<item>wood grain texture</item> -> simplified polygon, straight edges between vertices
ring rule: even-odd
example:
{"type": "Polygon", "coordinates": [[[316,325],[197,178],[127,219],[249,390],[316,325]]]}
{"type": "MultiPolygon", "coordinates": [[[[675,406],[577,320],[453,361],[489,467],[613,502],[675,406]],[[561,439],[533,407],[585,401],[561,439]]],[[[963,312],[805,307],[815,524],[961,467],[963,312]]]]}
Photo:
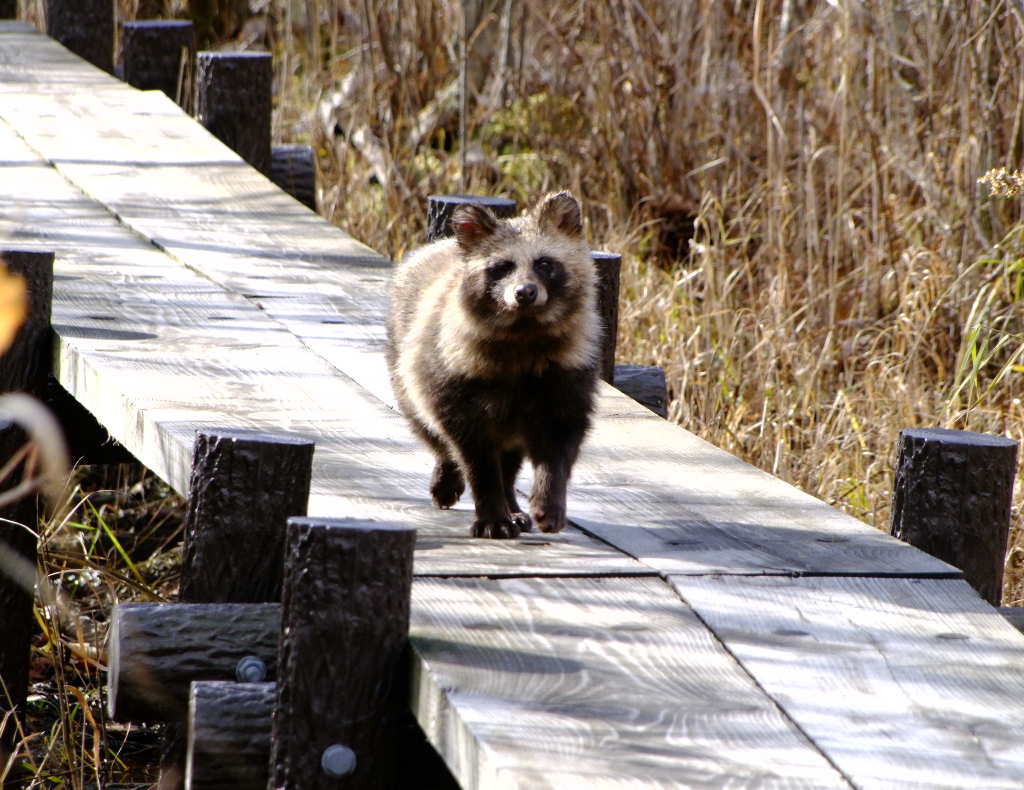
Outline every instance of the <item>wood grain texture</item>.
{"type": "Polygon", "coordinates": [[[121,76],[127,83],[141,90],[161,90],[171,99],[177,99],[179,77],[183,64],[192,69],[195,57],[195,37],[192,22],[184,20],[145,20],[141,21],[124,21],[121,26],[121,43],[119,61],[121,76]]]}
{"type": "MultiPolygon", "coordinates": [[[[180,491],[187,489],[193,438],[197,429],[231,427],[294,433],[316,440],[309,513],[389,520],[418,527],[413,608],[415,708],[420,721],[466,787],[625,786],[647,780],[649,787],[757,787],[846,786],[842,778],[758,687],[773,678],[798,685],[802,669],[787,652],[770,653],[771,672],[733,650],[759,681],[754,683],[717,640],[734,638],[725,625],[714,634],[660,582],[651,578],[580,579],[593,574],[779,574],[773,579],[733,579],[748,595],[696,602],[738,629],[786,612],[788,589],[799,599],[798,574],[958,576],[960,572],[852,519],[659,419],[609,387],[601,387],[596,424],[570,486],[570,515],[585,531],[505,542],[470,540],[468,511],[434,512],[426,495],[430,462],[393,409],[381,350],[389,264],[276,189],[159,93],[140,93],[107,77],[22,25],[0,24],[0,239],[57,252],[54,321],[58,334],[56,372],[61,382],[132,452],[180,491]],[[759,600],[757,583],[776,592],[759,600]],[[444,579],[448,574],[499,579],[444,579]]],[[[1017,687],[996,662],[951,652],[944,672],[929,662],[927,639],[889,637],[901,646],[922,715],[899,721],[954,749],[966,749],[964,730],[940,698],[952,687],[993,766],[967,761],[959,775],[1017,779],[1015,751],[995,737],[974,705],[991,704],[1015,730],[1017,687]],[[1008,689],[1002,709],[991,700],[1008,689]]],[[[787,710],[804,730],[826,721],[817,745],[837,762],[858,756],[842,771],[885,784],[886,764],[930,777],[912,758],[889,757],[888,743],[866,737],[848,749],[844,728],[872,727],[872,710],[856,696],[862,650],[813,674],[787,710]],[[821,705],[830,673],[855,691],[837,716],[821,705]],[[864,743],[884,749],[860,769],[864,743]]],[[[956,593],[929,615],[924,603],[877,615],[891,633],[915,634],[915,624],[974,610],[963,585],[933,581],[956,593]]],[[[811,596],[827,625],[872,609],[855,597],[834,609],[827,590],[811,596]]],[[[1004,632],[975,631],[968,639],[989,656],[1019,649],[1004,632]]],[[[886,714],[892,684],[879,684],[875,710],[886,714]]],[[[836,579],[834,584],[911,584],[904,580],[836,579]]],[[[678,577],[677,586],[710,584],[714,579],[678,577]]]]}
{"type": "Polygon", "coordinates": [[[1024,644],[1019,633],[962,580],[829,578],[673,577],[671,583],[757,682],[858,788],[1016,788],[1024,785],[1024,744],[1018,736],[1024,725],[1024,644]]]}
{"type": "Polygon", "coordinates": [[[411,705],[421,725],[465,790],[505,788],[596,788],[848,787],[846,782],[760,692],[697,618],[660,580],[447,580],[418,580],[413,588],[411,638],[416,657],[411,705]]]}
{"type": "MultiPolygon", "coordinates": [[[[486,575],[651,573],[638,563],[575,530],[522,542],[484,543],[468,538],[472,516],[467,502],[457,511],[441,512],[430,506],[428,488],[432,459],[411,436],[403,420],[317,354],[255,302],[209,281],[136,235],[43,162],[6,123],[0,122],[0,159],[11,178],[0,179],[0,236],[29,249],[57,249],[54,323],[58,336],[55,373],[63,385],[134,455],[183,494],[188,490],[195,431],[228,427],[294,433],[316,440],[309,512],[314,515],[402,519],[418,528],[417,573],[486,575]]],[[[315,301],[305,310],[289,299],[288,310],[319,330],[315,301]]],[[[328,331],[319,341],[328,346],[336,342],[328,331]]],[[[310,213],[285,197],[304,216],[310,213]]]]}
{"type": "Polygon", "coordinates": [[[220,429],[201,431],[196,435],[184,530],[180,600],[194,602],[274,602],[280,600],[284,557],[285,529],[288,518],[307,514],[314,442],[291,435],[220,429]]]}
{"type": "Polygon", "coordinates": [[[356,790],[375,790],[394,786],[397,757],[393,727],[401,697],[395,694],[401,661],[407,648],[415,530],[405,525],[369,521],[293,518],[288,520],[279,648],[277,694],[273,717],[270,762],[271,786],[288,790],[328,790],[340,785],[356,790]],[[352,771],[341,783],[321,768],[321,755],[331,747],[349,749],[357,758],[352,771]]]}
{"type": "Polygon", "coordinates": [[[188,730],[184,790],[265,790],[269,777],[269,758],[271,743],[271,719],[276,691],[274,682],[242,684],[224,681],[201,681],[192,684],[188,702],[188,730]]]}
{"type": "Polygon", "coordinates": [[[196,119],[213,134],[239,154],[243,159],[264,174],[269,174],[271,154],[272,73],[272,55],[266,52],[201,51],[196,55],[196,119]]]}
{"type": "Polygon", "coordinates": [[[910,575],[961,576],[957,569],[909,547],[677,427],[672,426],[612,387],[601,387],[595,427],[582,452],[569,489],[569,515],[575,524],[665,574],[689,573],[879,575],[910,575]]]}
{"type": "Polygon", "coordinates": [[[998,605],[1002,599],[1003,576],[1010,526],[1013,487],[1017,469],[1018,442],[1003,436],[945,429],[922,428],[901,430],[897,445],[898,451],[893,485],[891,534],[962,570],[967,581],[991,604],[998,605]]]}
{"type": "Polygon", "coordinates": [[[499,218],[507,218],[515,216],[518,208],[515,201],[504,197],[460,194],[450,195],[429,195],[427,205],[427,227],[426,242],[432,242],[452,235],[450,220],[452,215],[457,207],[471,203],[483,204],[499,218]]]}
{"type": "Polygon", "coordinates": [[[238,661],[247,656],[254,655],[264,661],[270,681],[276,677],[277,647],[280,630],[280,604],[164,604],[130,603],[114,606],[108,650],[108,708],[110,717],[117,721],[155,721],[184,720],[188,704],[189,685],[193,681],[234,681],[238,661]]]}
{"type": "Polygon", "coordinates": [[[614,367],[613,385],[617,389],[652,411],[660,417],[667,418],[669,398],[665,372],[660,366],[620,364],[614,367]]]}
{"type": "MultiPolygon", "coordinates": [[[[0,115],[18,126],[19,133],[63,174],[142,236],[231,292],[242,296],[331,367],[344,373],[385,404],[393,404],[382,354],[388,264],[374,252],[323,221],[280,192],[215,139],[196,130],[194,122],[161,94],[140,94],[126,86],[94,86],[93,95],[103,99],[84,104],[58,88],[60,74],[28,69],[27,58],[49,56],[43,40],[6,35],[0,42],[5,71],[32,81],[34,91],[4,94],[0,84],[0,115]],[[88,147],[66,133],[68,128],[103,129],[105,117],[118,117],[117,130],[91,138],[88,147]]],[[[570,488],[570,517],[590,532],[660,572],[813,573],[960,574],[953,568],[900,544],[860,522],[664,422],[602,386],[597,426],[584,448],[570,488]]]]}
{"type": "Polygon", "coordinates": [[[113,73],[114,25],[114,3],[109,0],[45,0],[46,33],[73,52],[106,72],[113,73]]]}
{"type": "Polygon", "coordinates": [[[621,255],[603,251],[592,251],[591,255],[597,270],[598,309],[603,329],[601,355],[598,367],[600,378],[609,384],[613,382],[615,371],[615,358],[617,342],[620,292],[621,255]]]}

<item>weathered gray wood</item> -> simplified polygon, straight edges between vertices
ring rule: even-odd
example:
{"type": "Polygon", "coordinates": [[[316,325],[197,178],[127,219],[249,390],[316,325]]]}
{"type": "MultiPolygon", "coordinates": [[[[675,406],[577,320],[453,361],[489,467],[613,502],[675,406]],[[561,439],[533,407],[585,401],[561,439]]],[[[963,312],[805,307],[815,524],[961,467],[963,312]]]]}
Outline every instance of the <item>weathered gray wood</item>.
{"type": "Polygon", "coordinates": [[[276,693],[276,684],[272,682],[242,683],[222,681],[203,681],[192,683],[188,701],[188,726],[186,768],[184,787],[188,790],[263,790],[267,787],[269,775],[269,757],[271,745],[271,719],[276,693]]]}
{"type": "MultiPolygon", "coordinates": [[[[203,681],[192,684],[189,711],[188,755],[185,776],[185,789],[264,790],[268,785],[273,710],[276,694],[275,683],[238,684],[230,682],[203,681]]],[[[396,745],[400,755],[396,769],[398,776],[392,787],[422,790],[461,790],[414,720],[403,716],[396,745]]]]}
{"type": "Polygon", "coordinates": [[[997,609],[1007,622],[1019,631],[1024,633],[1024,608],[1017,606],[1001,606],[997,609]]]}
{"type": "Polygon", "coordinates": [[[453,235],[450,223],[451,216],[457,206],[469,203],[477,203],[488,208],[499,218],[506,218],[514,216],[517,211],[517,203],[513,200],[501,197],[461,194],[428,196],[427,215],[427,243],[453,235]]]}
{"type": "Polygon", "coordinates": [[[116,721],[184,721],[188,706],[189,685],[193,681],[227,681],[235,679],[238,663],[247,656],[257,656],[267,668],[269,681],[275,679],[280,619],[280,605],[271,603],[165,604],[132,603],[115,605],[109,637],[107,695],[109,715],[116,721]]]}
{"type": "Polygon", "coordinates": [[[186,516],[180,599],[192,602],[272,602],[281,598],[286,519],[307,513],[314,442],[297,437],[234,430],[200,431],[196,437],[186,516]]]}
{"type": "Polygon", "coordinates": [[[959,577],[960,571],[884,534],[661,419],[612,387],[600,388],[597,420],[574,470],[569,490],[568,515],[580,528],[608,542],[663,573],[751,573],[863,575],[901,575],[959,577]]]}
{"type": "MultiPolygon", "coordinates": [[[[172,480],[187,480],[193,430],[225,424],[298,431],[315,424],[317,435],[330,436],[329,456],[315,478],[311,501],[324,512],[395,517],[398,512],[439,525],[438,542],[417,552],[417,570],[450,566],[462,573],[495,566],[505,575],[553,569],[563,558],[560,539],[539,547],[517,543],[514,555],[477,555],[470,541],[455,544],[442,534],[460,515],[432,513],[416,494],[421,464],[397,418],[338,371],[382,393],[377,360],[385,262],[274,190],[203,135],[196,138],[178,112],[122,86],[108,86],[43,46],[49,69],[43,76],[26,64],[39,59],[39,46],[30,33],[0,35],[0,119],[18,125],[18,135],[0,125],[0,146],[12,177],[30,176],[34,195],[15,231],[67,255],[67,297],[58,363],[61,380],[172,480]],[[52,182],[66,177],[107,209],[102,222],[74,188],[62,194],[52,182]],[[147,239],[194,269],[196,276],[142,241],[147,239]],[[89,102],[68,98],[68,83],[89,91],[89,102]],[[55,165],[56,173],[24,149],[25,140],[55,165]],[[104,225],[113,211],[130,230],[104,225]],[[121,383],[128,370],[135,371],[130,388],[121,383]],[[208,168],[182,167],[202,160],[208,168]]],[[[649,567],[685,572],[942,574],[957,572],[838,513],[652,416],[619,394],[602,387],[597,425],[574,474],[579,522],[643,558],[649,567]]],[[[523,686],[545,689],[551,673],[501,673],[501,690],[476,709],[477,694],[458,695],[441,671],[465,669],[468,689],[488,676],[468,665],[495,655],[517,661],[502,619],[530,608],[532,595],[505,598],[482,615],[477,589],[450,608],[434,598],[424,612],[431,619],[456,609],[460,620],[439,650],[459,657],[433,663],[414,657],[417,682],[430,688],[423,717],[444,711],[448,721],[519,721],[523,686]]],[[[597,657],[637,656],[631,645],[599,640],[629,637],[627,626],[579,630],[605,608],[587,599],[568,609],[555,602],[542,614],[556,623],[527,642],[520,666],[545,648],[549,630],[572,625],[572,640],[556,639],[572,656],[611,646],[597,657]]],[[[609,720],[599,706],[603,663],[572,674],[572,689],[543,710],[557,719],[548,756],[573,735],[577,719],[609,720]]],[[[671,680],[629,686],[642,707],[649,706],[701,662],[677,647],[645,652],[671,680]]],[[[518,759],[496,734],[497,752],[481,737],[454,762],[463,772],[488,771],[503,757],[518,759]]],[[[718,769],[735,778],[734,741],[713,729],[701,744],[711,776],[718,769]]],[[[750,729],[741,751],[777,768],[775,776],[744,781],[784,784],[790,753],[751,747],[771,726],[750,729]]],[[[659,753],[681,758],[676,739],[660,752],[647,744],[665,730],[654,726],[629,730],[633,753],[655,762],[659,753]]],[[[669,610],[645,591],[628,617],[630,624],[669,610]]],[[[435,718],[431,738],[449,754],[456,753],[448,734],[467,731],[435,718]]],[[[608,748],[608,737],[585,743],[581,771],[608,748]]],[[[687,740],[703,729],[701,709],[683,723],[687,740]]],[[[619,751],[611,769],[634,768],[630,757],[619,751]]],[[[16,198],[9,181],[0,180],[0,197],[16,198]]],[[[512,579],[472,585],[543,584],[512,579]]],[[[584,581],[569,578],[551,583],[573,588],[584,581]]],[[[594,572],[580,559],[570,572],[594,572]]],[[[573,757],[556,761],[567,772],[573,757]]],[[[518,758],[530,758],[518,743],[518,758]]]]}
{"type": "Polygon", "coordinates": [[[1016,474],[1017,442],[1001,436],[943,429],[923,428],[900,431],[893,494],[891,534],[963,570],[966,579],[994,606],[1001,602],[1003,571],[1009,532],[1013,485],[1016,474]]]}
{"type": "MultiPolygon", "coordinates": [[[[411,435],[402,419],[315,355],[257,305],[195,274],[142,240],[38,160],[6,124],[0,123],[0,148],[9,162],[10,180],[0,180],[0,204],[21,218],[18,233],[36,245],[56,245],[60,251],[56,313],[59,378],[114,436],[181,493],[187,493],[196,431],[222,426],[291,432],[318,438],[310,503],[312,513],[343,512],[355,517],[402,519],[418,528],[417,573],[515,576],[530,573],[555,575],[650,574],[651,570],[575,530],[495,545],[468,538],[471,503],[462,503],[459,510],[438,512],[429,505],[430,456],[411,435]],[[34,186],[29,209],[17,202],[25,183],[34,186]]],[[[349,243],[341,232],[326,226],[307,229],[305,238],[316,240],[320,234],[339,250],[349,243]]],[[[340,346],[332,333],[323,333],[323,346],[333,350],[340,346]]],[[[323,274],[343,269],[345,258],[338,255],[323,274]]],[[[314,216],[284,196],[281,201],[306,216],[314,216]]],[[[150,121],[158,128],[174,127],[159,115],[150,121]]],[[[363,286],[382,293],[384,285],[375,280],[363,286]]],[[[211,239],[210,249],[228,250],[211,239]]],[[[141,95],[121,85],[119,89],[136,97],[141,95]]],[[[363,279],[378,269],[365,267],[363,279]]],[[[316,328],[335,329],[316,320],[316,328]]]]}
{"type": "Polygon", "coordinates": [[[408,640],[410,596],[415,530],[402,525],[346,520],[289,518],[280,644],[278,694],[274,711],[271,762],[273,787],[308,790],[337,787],[339,781],[320,765],[326,750],[350,749],[357,759],[344,784],[354,790],[390,787],[395,775],[392,723],[397,714],[394,689],[408,640]]]}
{"type": "Polygon", "coordinates": [[[190,74],[195,57],[195,38],[192,22],[185,20],[123,21],[121,29],[121,47],[119,61],[120,76],[127,83],[142,90],[161,90],[170,98],[177,101],[179,81],[183,66],[186,74],[190,74]]]}
{"type": "MultiPolygon", "coordinates": [[[[0,509],[0,610],[2,614],[2,637],[0,641],[0,717],[12,708],[22,712],[27,697],[30,644],[33,627],[32,611],[36,557],[37,508],[35,494],[30,494],[0,509]]],[[[0,246],[0,261],[9,273],[23,278],[27,289],[26,316],[7,349],[0,356],[0,393],[23,392],[39,397],[45,392],[47,377],[52,364],[51,317],[54,253],[4,249],[0,246]]],[[[0,465],[6,464],[26,444],[26,431],[11,423],[0,423],[0,465]]],[[[22,464],[13,470],[10,477],[0,481],[0,490],[8,491],[20,483],[26,470],[22,464]]],[[[14,734],[13,727],[4,730],[4,743],[8,745],[14,734]]]]}
{"type": "Polygon", "coordinates": [[[1024,748],[1018,735],[1024,726],[1024,673],[1024,639],[963,580],[870,579],[866,578],[672,577],[673,586],[757,682],[856,787],[1007,788],[1024,786],[1024,748]]]}
{"type": "Polygon", "coordinates": [[[89,464],[110,464],[137,463],[137,459],[122,445],[97,421],[95,417],[64,389],[53,377],[48,376],[45,400],[46,405],[58,420],[68,451],[68,455],[72,465],[89,464]]]}
{"type": "Polygon", "coordinates": [[[599,367],[599,376],[609,384],[613,382],[614,374],[618,324],[621,264],[621,255],[600,251],[592,251],[592,256],[598,275],[598,308],[604,330],[601,359],[599,367]]]}
{"type": "MultiPolygon", "coordinates": [[[[13,36],[0,47],[20,79],[39,79],[41,98],[26,104],[22,94],[0,94],[0,116],[18,121],[20,132],[56,164],[59,172],[117,213],[132,229],[252,304],[319,357],[388,403],[390,389],[381,353],[387,262],[283,195],[267,192],[265,181],[230,158],[214,140],[196,135],[179,109],[149,93],[144,102],[127,88],[103,90],[103,106],[69,108],[58,84],[62,72],[57,68],[43,76],[18,66],[40,46],[31,36],[13,36]],[[116,114],[125,140],[92,133],[85,155],[79,138],[72,143],[63,132],[75,123],[106,130],[109,115],[116,114]],[[218,203],[217,221],[209,222],[207,200],[218,203]],[[209,162],[202,172],[181,162],[209,162]],[[141,170],[130,165],[140,160],[154,163],[141,170]],[[136,197],[145,188],[146,202],[136,197]]],[[[574,470],[569,515],[598,537],[665,572],[787,572],[949,574],[957,571],[903,545],[661,420],[614,391],[602,388],[597,423],[574,470]]],[[[367,483],[365,496],[351,497],[341,485],[321,495],[314,483],[310,512],[369,515],[382,505],[390,518],[396,503],[439,524],[466,517],[421,510],[420,484],[403,474],[397,500],[378,493],[367,483]]],[[[150,432],[147,466],[188,471],[188,456],[165,437],[179,425],[169,405],[163,413],[146,408],[141,424],[150,432]]],[[[373,426],[363,414],[356,418],[356,438],[343,440],[348,449],[331,472],[353,470],[368,478],[357,452],[381,449],[379,427],[389,439],[409,434],[373,409],[373,426]]],[[[467,572],[472,564],[443,546],[417,557],[417,569],[442,568],[441,559],[467,572]]],[[[131,413],[105,406],[117,436],[139,433],[139,420],[131,413]]],[[[403,456],[396,466],[414,476],[430,466],[423,456],[403,456]]],[[[76,394],[90,402],[110,400],[82,386],[76,394]]],[[[345,395],[361,409],[370,406],[356,387],[345,395]]],[[[390,478],[393,469],[378,456],[373,464],[390,478]]],[[[489,564],[504,554],[489,553],[472,558],[489,564]]],[[[204,392],[202,402],[220,403],[215,393],[204,392]]],[[[260,379],[260,391],[271,392],[271,380],[260,379]]],[[[532,567],[544,567],[547,557],[536,556],[532,567]]],[[[289,353],[280,370],[295,367],[289,353]]],[[[335,402],[322,392],[318,403],[335,402]]],[[[217,342],[238,334],[222,332],[217,342]]]]}
{"type": "Polygon", "coordinates": [[[198,53],[196,73],[196,119],[212,133],[240,155],[244,160],[265,174],[269,174],[271,161],[272,57],[269,53],[247,52],[203,52],[198,53]]]}
{"type": "Polygon", "coordinates": [[[45,0],[46,33],[73,52],[99,68],[109,73],[113,72],[114,12],[114,0],[45,0]]]}
{"type": "Polygon", "coordinates": [[[621,364],[614,367],[613,385],[619,390],[663,418],[668,417],[668,389],[664,370],[658,366],[631,365],[621,364]]]}
{"type": "Polygon", "coordinates": [[[313,211],[317,211],[316,186],[316,164],[313,149],[307,145],[277,145],[272,147],[271,156],[270,179],[286,192],[313,211]]]}
{"type": "MultiPolygon", "coordinates": [[[[179,598],[184,602],[270,602],[280,600],[283,571],[285,525],[289,516],[305,514],[310,488],[313,442],[297,437],[222,429],[197,432],[188,492],[179,598]]],[[[176,790],[181,784],[186,754],[185,734],[179,725],[170,725],[165,732],[165,745],[161,761],[160,790],[176,790]]]]}
{"type": "Polygon", "coordinates": [[[660,580],[418,579],[413,588],[411,640],[416,659],[411,705],[420,723],[465,790],[499,787],[539,788],[586,787],[704,788],[727,787],[848,787],[844,780],[744,673],[686,605],[660,580]]]}

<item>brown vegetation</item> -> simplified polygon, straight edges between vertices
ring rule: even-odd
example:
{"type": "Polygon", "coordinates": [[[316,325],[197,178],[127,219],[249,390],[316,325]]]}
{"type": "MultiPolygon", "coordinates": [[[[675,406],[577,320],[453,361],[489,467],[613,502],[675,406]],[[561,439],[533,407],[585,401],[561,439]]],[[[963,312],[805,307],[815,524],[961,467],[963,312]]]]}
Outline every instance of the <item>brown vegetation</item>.
{"type": "MultiPolygon", "coordinates": [[[[562,4],[525,0],[250,0],[249,16],[210,20],[211,28],[234,36],[217,45],[267,47],[276,54],[276,141],[314,143],[320,154],[323,214],[358,238],[395,257],[423,239],[427,194],[460,191],[507,195],[527,206],[547,189],[568,187],[584,198],[592,245],[624,253],[619,358],[664,366],[672,392],[671,417],[699,435],[882,529],[887,528],[895,438],[903,426],[944,426],[1004,434],[1020,441],[1024,432],[1024,221],[1020,197],[992,198],[978,180],[991,167],[1021,168],[1024,154],[1024,11],[1008,0],[965,2],[850,0],[572,0],[562,4]],[[465,50],[465,113],[460,105],[459,74],[465,50]]],[[[110,520],[121,504],[94,512],[80,503],[81,526],[51,527],[43,546],[51,576],[82,609],[139,593],[137,573],[151,589],[165,590],[167,572],[143,569],[104,535],[126,529],[110,520]]],[[[119,741],[82,712],[102,710],[95,689],[88,705],[37,695],[52,734],[33,736],[35,766],[76,745],[100,743],[116,755],[119,741]]],[[[46,627],[38,651],[47,682],[83,689],[96,681],[96,663],[57,630],[46,627]]],[[[1024,603],[1024,552],[1018,482],[1004,602],[1024,603]]],[[[121,0],[123,17],[160,5],[164,14],[188,14],[184,0],[121,0]]],[[[67,780],[75,787],[102,770],[95,767],[67,780]]]]}
{"type": "MultiPolygon", "coordinates": [[[[468,2],[466,160],[460,162],[457,94],[448,94],[459,73],[461,37],[459,3],[319,0],[302,17],[286,10],[276,21],[279,74],[278,136],[313,139],[321,145],[325,214],[359,238],[396,256],[422,238],[424,197],[431,192],[466,190],[504,194],[528,203],[543,190],[566,185],[585,197],[592,242],[625,253],[620,359],[665,366],[673,395],[671,417],[714,443],[880,527],[888,524],[894,441],[901,427],[932,425],[1000,433],[1019,439],[1024,429],[1021,301],[1024,273],[1020,200],[990,198],[977,179],[992,166],[1019,167],[1024,149],[1024,16],[1010,2],[715,2],[711,0],[549,4],[530,0],[468,2]],[[324,125],[310,109],[334,90],[343,99],[324,125]]],[[[1024,549],[1015,538],[1008,562],[1008,603],[1019,600],[1024,549]]]]}

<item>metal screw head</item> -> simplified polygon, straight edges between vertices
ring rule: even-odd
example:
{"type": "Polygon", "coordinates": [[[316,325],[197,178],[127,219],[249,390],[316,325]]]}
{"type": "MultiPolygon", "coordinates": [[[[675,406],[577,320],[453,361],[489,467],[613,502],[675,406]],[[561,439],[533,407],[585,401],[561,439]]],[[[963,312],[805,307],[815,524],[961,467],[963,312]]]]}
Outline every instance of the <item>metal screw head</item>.
{"type": "Polygon", "coordinates": [[[267,674],[267,669],[265,664],[259,657],[249,655],[244,657],[237,663],[235,672],[236,678],[239,682],[249,682],[253,683],[265,681],[267,674]]]}
{"type": "Polygon", "coordinates": [[[321,758],[321,769],[330,777],[344,777],[354,772],[357,764],[356,754],[346,746],[339,744],[334,744],[325,748],[321,758]]]}

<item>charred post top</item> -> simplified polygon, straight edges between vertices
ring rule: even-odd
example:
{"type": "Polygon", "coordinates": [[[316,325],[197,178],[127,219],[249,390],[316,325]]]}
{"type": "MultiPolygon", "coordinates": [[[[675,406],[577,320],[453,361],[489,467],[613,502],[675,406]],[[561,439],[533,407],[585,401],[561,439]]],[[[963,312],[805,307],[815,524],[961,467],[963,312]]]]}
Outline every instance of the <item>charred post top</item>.
{"type": "Polygon", "coordinates": [[[998,605],[1001,599],[1003,569],[1008,538],[1012,489],[1016,472],[1017,442],[1001,436],[935,428],[905,429],[900,433],[893,494],[891,534],[962,570],[966,578],[990,604],[998,605]]]}
{"type": "Polygon", "coordinates": [[[196,436],[185,525],[185,540],[180,598],[190,602],[271,602],[279,600],[283,570],[284,532],[288,517],[306,513],[312,470],[314,443],[303,438],[237,430],[200,431],[196,436]]]}
{"type": "Polygon", "coordinates": [[[269,174],[271,161],[272,58],[269,52],[214,52],[204,51],[197,54],[196,85],[196,117],[199,122],[251,165],[265,174],[269,174]]]}
{"type": "Polygon", "coordinates": [[[491,210],[498,218],[509,218],[515,216],[517,209],[517,203],[513,200],[501,197],[479,196],[462,194],[428,196],[427,219],[427,241],[432,242],[452,235],[453,231],[450,225],[451,216],[457,206],[469,203],[476,203],[484,206],[491,210]]]}
{"type": "Polygon", "coordinates": [[[596,266],[598,277],[598,307],[603,329],[602,356],[599,365],[598,374],[605,382],[613,383],[614,373],[619,307],[621,264],[621,255],[602,251],[592,251],[591,255],[596,266]]]}

